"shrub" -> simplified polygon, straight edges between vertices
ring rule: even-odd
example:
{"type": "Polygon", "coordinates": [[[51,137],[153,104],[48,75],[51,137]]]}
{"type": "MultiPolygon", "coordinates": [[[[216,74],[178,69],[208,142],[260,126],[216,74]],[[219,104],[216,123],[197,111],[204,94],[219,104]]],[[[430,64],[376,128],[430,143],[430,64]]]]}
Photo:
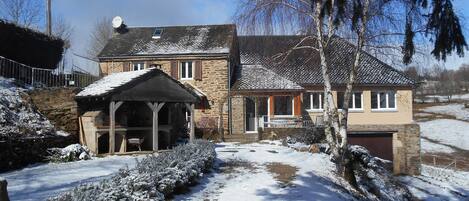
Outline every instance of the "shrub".
{"type": "Polygon", "coordinates": [[[286,139],[287,144],[303,143],[307,145],[324,142],[325,138],[324,129],[315,127],[310,127],[305,130],[305,132],[301,132],[294,135],[288,136],[286,139]]]}
{"type": "Polygon", "coordinates": [[[86,146],[82,146],[79,144],[73,144],[63,148],[51,148],[48,150],[49,156],[47,157],[49,161],[54,162],[70,162],[80,160],[86,160],[91,159],[90,151],[86,146]]]}
{"type": "Polygon", "coordinates": [[[370,200],[413,200],[409,190],[395,178],[392,172],[386,168],[390,162],[372,156],[366,148],[356,145],[350,145],[349,150],[350,154],[355,176],[357,180],[357,186],[366,198],[370,200]]]}
{"type": "Polygon", "coordinates": [[[164,200],[166,196],[171,195],[175,189],[196,182],[198,178],[202,176],[204,172],[212,167],[216,155],[214,147],[212,143],[201,140],[195,140],[194,142],[179,146],[174,148],[172,152],[168,152],[149,156],[137,162],[136,168],[130,169],[126,168],[121,170],[111,178],[97,183],[81,185],[70,191],[49,199],[55,201],[67,201],[90,200],[102,201],[107,200],[164,200]]]}

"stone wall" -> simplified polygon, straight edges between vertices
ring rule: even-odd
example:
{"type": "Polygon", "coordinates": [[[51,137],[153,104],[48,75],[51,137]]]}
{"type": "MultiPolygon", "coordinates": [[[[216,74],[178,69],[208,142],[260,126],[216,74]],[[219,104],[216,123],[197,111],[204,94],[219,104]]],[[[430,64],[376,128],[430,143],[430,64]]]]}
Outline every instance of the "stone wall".
{"type": "Polygon", "coordinates": [[[391,125],[349,125],[349,131],[360,132],[360,131],[385,132],[393,131],[393,172],[396,174],[419,175],[421,170],[420,143],[420,128],[418,124],[411,124],[391,125]]]}
{"type": "Polygon", "coordinates": [[[245,120],[244,113],[244,97],[240,96],[235,96],[231,98],[232,104],[232,112],[231,116],[232,120],[232,134],[243,134],[244,132],[244,124],[245,126],[244,118],[245,120]]]}
{"type": "Polygon", "coordinates": [[[78,121],[77,104],[74,99],[77,92],[77,88],[52,88],[48,89],[40,89],[31,91],[29,94],[32,102],[38,110],[40,112],[48,118],[55,127],[55,128],[59,130],[63,130],[71,134],[76,135],[78,134],[78,121]]]}
{"type": "Polygon", "coordinates": [[[195,120],[197,124],[202,118],[210,118],[216,121],[220,118],[220,109],[223,117],[222,123],[225,135],[228,131],[228,64],[228,58],[221,58],[181,57],[177,57],[173,58],[151,58],[133,59],[109,61],[101,61],[100,66],[101,72],[105,75],[110,73],[121,72],[124,70],[124,65],[129,65],[133,62],[143,62],[146,69],[151,65],[161,65],[161,70],[170,75],[171,65],[171,61],[193,61],[200,60],[202,63],[202,80],[178,80],[183,83],[187,82],[202,92],[207,96],[207,100],[209,104],[209,108],[201,109],[196,109],[195,116],[195,120]]]}
{"type": "Polygon", "coordinates": [[[265,129],[259,131],[260,139],[265,140],[273,140],[284,139],[289,136],[298,135],[303,133],[307,131],[306,130],[305,128],[263,128],[265,129]]]}

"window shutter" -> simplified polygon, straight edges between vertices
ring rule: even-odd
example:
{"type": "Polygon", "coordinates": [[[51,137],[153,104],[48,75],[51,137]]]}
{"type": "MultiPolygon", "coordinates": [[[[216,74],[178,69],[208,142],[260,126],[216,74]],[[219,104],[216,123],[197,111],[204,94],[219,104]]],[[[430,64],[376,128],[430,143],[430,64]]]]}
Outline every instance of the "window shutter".
{"type": "Polygon", "coordinates": [[[294,102],[294,115],[298,116],[301,115],[301,95],[297,95],[296,97],[295,95],[294,102]]]}
{"type": "Polygon", "coordinates": [[[198,61],[195,61],[195,74],[194,79],[197,80],[202,80],[202,62],[200,60],[196,60],[198,61]]]}
{"type": "Polygon", "coordinates": [[[176,61],[171,61],[171,75],[174,79],[178,79],[178,64],[177,66],[178,62],[176,61]]]}
{"type": "Polygon", "coordinates": [[[123,62],[123,71],[125,72],[130,71],[130,62],[123,62]]]}

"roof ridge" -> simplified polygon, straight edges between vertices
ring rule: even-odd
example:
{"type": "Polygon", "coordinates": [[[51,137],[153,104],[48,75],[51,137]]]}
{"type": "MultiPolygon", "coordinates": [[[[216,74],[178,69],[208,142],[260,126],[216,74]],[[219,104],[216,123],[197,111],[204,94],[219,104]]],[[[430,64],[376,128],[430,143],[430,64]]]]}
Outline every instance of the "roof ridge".
{"type": "Polygon", "coordinates": [[[205,24],[187,25],[172,25],[154,26],[128,26],[126,27],[131,29],[134,28],[168,28],[185,27],[196,27],[213,26],[235,26],[235,24],[231,23],[227,23],[225,24],[205,24]]]}

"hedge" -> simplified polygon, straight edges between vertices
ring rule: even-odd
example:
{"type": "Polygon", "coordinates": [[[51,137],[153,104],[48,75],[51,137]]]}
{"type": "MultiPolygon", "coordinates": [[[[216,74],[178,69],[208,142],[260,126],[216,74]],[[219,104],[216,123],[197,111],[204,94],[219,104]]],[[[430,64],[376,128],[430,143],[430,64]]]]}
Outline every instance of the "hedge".
{"type": "Polygon", "coordinates": [[[55,69],[62,57],[64,42],[61,38],[52,37],[34,30],[18,26],[12,23],[0,20],[0,56],[2,56],[30,66],[47,69],[55,69]]]}
{"type": "Polygon", "coordinates": [[[49,199],[51,201],[83,201],[132,200],[163,200],[170,195],[179,187],[185,187],[197,181],[197,179],[203,175],[203,173],[212,167],[216,154],[215,149],[213,144],[207,141],[201,140],[197,140],[192,143],[187,144],[176,147],[171,152],[161,153],[157,155],[152,155],[145,158],[138,162],[135,168],[131,169],[122,169],[110,179],[103,180],[97,183],[85,184],[79,186],[70,191],[49,199]]]}

